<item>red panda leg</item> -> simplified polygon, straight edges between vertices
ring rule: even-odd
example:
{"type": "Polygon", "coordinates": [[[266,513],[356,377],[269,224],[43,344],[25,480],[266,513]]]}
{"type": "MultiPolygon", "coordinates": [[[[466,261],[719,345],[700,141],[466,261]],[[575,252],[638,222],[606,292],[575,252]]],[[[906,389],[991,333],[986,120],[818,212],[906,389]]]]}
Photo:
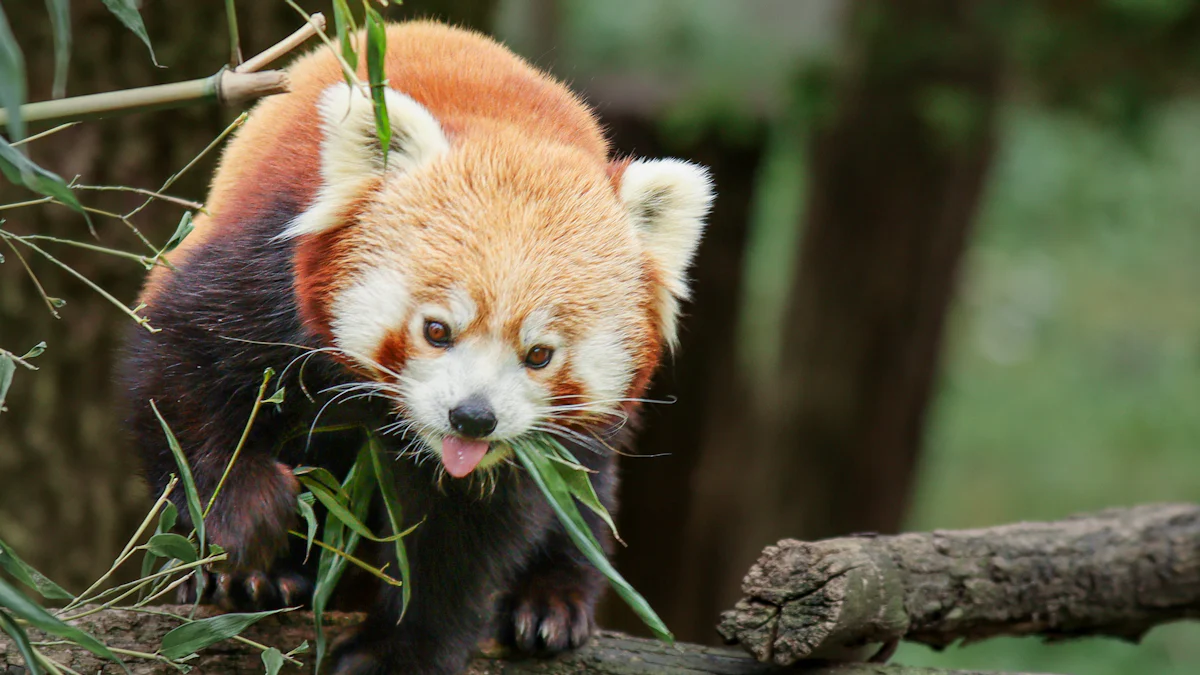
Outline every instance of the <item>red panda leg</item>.
{"type": "MultiPolygon", "coordinates": [[[[498,637],[501,643],[531,655],[550,655],[582,646],[589,640],[595,628],[595,607],[607,584],[602,574],[586,560],[563,531],[556,529],[519,578],[508,598],[501,604],[498,637]]],[[[607,552],[611,552],[611,535],[601,522],[591,523],[593,532],[607,552]]]]}

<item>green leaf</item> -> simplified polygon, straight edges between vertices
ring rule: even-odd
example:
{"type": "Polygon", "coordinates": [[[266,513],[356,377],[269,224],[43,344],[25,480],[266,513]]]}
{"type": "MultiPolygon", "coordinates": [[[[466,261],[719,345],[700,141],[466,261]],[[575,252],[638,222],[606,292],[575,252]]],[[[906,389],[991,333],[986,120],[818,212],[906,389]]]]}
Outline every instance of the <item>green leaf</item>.
{"type": "Polygon", "coordinates": [[[298,511],[307,524],[306,548],[304,562],[307,563],[310,554],[313,541],[315,537],[318,525],[317,518],[314,510],[311,504],[302,497],[308,496],[308,492],[297,500],[297,507],[298,511]]]}
{"type": "Polygon", "coordinates": [[[386,25],[381,15],[367,4],[364,9],[367,41],[367,70],[374,107],[377,135],[383,156],[383,163],[386,168],[392,133],[386,100],[386,78],[385,65],[387,32],[386,25]]]}
{"type": "Polygon", "coordinates": [[[160,514],[156,533],[166,533],[172,531],[177,521],[178,510],[173,503],[168,501],[164,506],[160,514]]]}
{"type": "Polygon", "coordinates": [[[65,95],[66,81],[72,43],[70,17],[69,0],[46,0],[47,9],[49,14],[54,35],[55,57],[55,70],[52,91],[52,98],[61,98],[65,95]]]}
{"type": "Polygon", "coordinates": [[[28,671],[30,675],[41,675],[42,671],[35,657],[34,651],[23,628],[12,619],[7,613],[0,611],[0,629],[7,633],[16,645],[24,660],[28,671]]]}
{"type": "Polygon", "coordinates": [[[43,575],[16,555],[6,543],[0,540],[0,567],[25,585],[35,590],[43,597],[47,599],[74,599],[73,595],[43,575]]]}
{"type": "Polygon", "coordinates": [[[614,590],[661,640],[672,643],[675,639],[663,622],[639,593],[628,584],[612,565],[592,533],[577,507],[571,490],[556,468],[556,464],[537,448],[525,443],[512,443],[511,447],[526,470],[546,497],[559,518],[572,541],[585,556],[608,580],[614,590]]]}
{"type": "MultiPolygon", "coordinates": [[[[393,534],[402,534],[403,512],[390,466],[382,458],[382,451],[379,440],[372,434],[368,436],[367,443],[376,479],[393,534]]],[[[394,550],[400,574],[402,603],[400,618],[402,620],[407,610],[411,597],[412,588],[410,567],[405,544],[402,537],[397,537],[394,542],[394,550]]]]}
{"type": "Polygon", "coordinates": [[[148,550],[161,557],[177,559],[185,563],[192,563],[199,559],[193,544],[186,538],[177,534],[169,533],[152,535],[147,544],[148,550]]]}
{"type": "Polygon", "coordinates": [[[399,541],[403,533],[394,534],[388,537],[379,537],[374,534],[345,506],[318,481],[305,477],[300,477],[301,482],[336,518],[356,533],[369,540],[380,543],[385,543],[399,541]]]}
{"type": "Polygon", "coordinates": [[[141,16],[134,0],[103,0],[104,4],[109,10],[113,14],[147,46],[154,66],[159,66],[141,16]]]}
{"type": "Polygon", "coordinates": [[[60,176],[39,166],[11,145],[4,139],[0,137],[0,170],[11,183],[23,186],[33,191],[53,198],[88,218],[81,204],[67,184],[60,176]]]}
{"type": "Polygon", "coordinates": [[[314,467],[302,466],[294,469],[293,473],[297,478],[308,477],[315,479],[335,494],[344,504],[350,499],[343,489],[342,483],[334,477],[332,473],[325,469],[320,467],[314,467]]]}
{"type": "Polygon", "coordinates": [[[263,403],[281,404],[284,402],[285,392],[285,388],[280,387],[268,398],[263,400],[263,403]]]}
{"type": "Polygon", "coordinates": [[[192,212],[189,211],[184,213],[175,231],[171,237],[163,247],[161,253],[167,253],[172,251],[179,246],[190,233],[195,229],[192,212]]]}
{"type": "Polygon", "coordinates": [[[276,648],[272,647],[262,653],[261,657],[266,671],[266,675],[277,675],[280,671],[284,663],[284,657],[281,651],[276,648]]]}
{"type": "Polygon", "coordinates": [[[155,402],[151,400],[150,405],[162,428],[173,456],[180,471],[181,479],[184,485],[187,506],[192,522],[197,534],[200,555],[204,556],[205,546],[205,532],[202,507],[191,469],[177,439],[158,410],[155,402]]]}
{"type": "MultiPolygon", "coordinates": [[[[346,559],[329,550],[322,549],[318,564],[318,572],[312,602],[316,639],[314,672],[321,672],[321,666],[327,647],[327,637],[323,629],[323,615],[331,595],[348,563],[346,559]]],[[[361,520],[366,518],[377,482],[373,472],[368,469],[370,459],[364,455],[368,450],[363,447],[339,489],[346,494],[357,518],[361,520]]],[[[326,545],[352,555],[361,540],[360,534],[348,530],[345,524],[332,513],[326,516],[323,531],[323,541],[326,545]]]]}
{"type": "MultiPolygon", "coordinates": [[[[170,532],[174,527],[177,520],[177,510],[174,504],[168,501],[160,512],[159,519],[155,534],[161,534],[170,532]]],[[[146,577],[151,573],[155,564],[160,558],[151,551],[147,550],[144,556],[140,577],[146,577]]]]}
{"type": "Polygon", "coordinates": [[[291,607],[254,613],[230,613],[197,620],[180,626],[167,633],[161,640],[160,653],[170,659],[179,659],[194,653],[220,641],[232,638],[238,635],[251,625],[267,616],[291,610],[291,607]]]}
{"type": "Polygon", "coordinates": [[[4,607],[16,617],[45,632],[68,640],[98,656],[109,659],[119,664],[128,673],[128,669],[122,661],[103,644],[85,632],[56,618],[31,600],[4,579],[0,577],[0,607],[4,607]]]}
{"type": "Polygon", "coordinates": [[[608,526],[616,539],[620,540],[615,524],[606,508],[600,502],[589,477],[587,469],[580,465],[572,465],[561,462],[552,462],[553,467],[564,481],[573,497],[600,517],[608,526]]]}
{"type": "Polygon", "coordinates": [[[338,40],[341,46],[343,60],[347,62],[352,70],[357,69],[357,54],[354,48],[352,34],[358,29],[346,0],[333,0],[334,20],[338,40]]]}
{"type": "Polygon", "coordinates": [[[44,353],[47,347],[46,342],[42,341],[37,344],[21,357],[24,360],[35,358],[44,353]]]}
{"type": "Polygon", "coordinates": [[[15,363],[11,357],[6,354],[0,354],[0,413],[4,410],[3,405],[8,391],[12,383],[16,368],[15,363]]]}
{"type": "Polygon", "coordinates": [[[2,6],[0,6],[0,103],[8,112],[7,128],[9,137],[15,140],[23,138],[25,134],[25,127],[20,107],[25,103],[27,94],[26,89],[25,67],[23,55],[12,31],[2,6]]]}

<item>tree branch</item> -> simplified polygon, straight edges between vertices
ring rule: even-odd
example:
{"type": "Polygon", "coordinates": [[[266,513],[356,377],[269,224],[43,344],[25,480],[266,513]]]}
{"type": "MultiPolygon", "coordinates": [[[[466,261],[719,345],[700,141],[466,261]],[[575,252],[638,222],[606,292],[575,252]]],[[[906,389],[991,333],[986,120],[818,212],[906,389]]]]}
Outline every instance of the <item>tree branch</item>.
{"type": "Polygon", "coordinates": [[[719,630],[728,641],[740,643],[761,661],[785,665],[811,656],[818,651],[905,639],[941,648],[958,640],[971,641],[999,635],[1041,635],[1051,640],[1084,635],[1108,635],[1136,642],[1152,626],[1180,619],[1200,617],[1200,505],[1152,505],[1126,509],[1115,509],[1049,523],[1022,523],[985,529],[841,538],[809,543],[787,539],[767,549],[742,582],[745,597],[723,615],[719,630]]]}
{"type": "MultiPolygon", "coordinates": [[[[972,672],[864,664],[786,668],[759,663],[739,649],[682,644],[671,646],[652,640],[634,638],[615,633],[603,633],[582,650],[551,660],[505,660],[494,656],[477,658],[465,675],[781,675],[785,673],[805,673],[809,675],[982,675],[972,672]]],[[[164,615],[110,610],[83,619],[77,624],[114,648],[153,653],[163,634],[181,622],[164,615]]],[[[264,671],[259,649],[244,642],[222,641],[200,652],[199,658],[189,662],[195,673],[220,673],[224,675],[261,675],[264,671]]],[[[311,613],[296,612],[264,619],[242,634],[250,640],[287,651],[312,638],[311,613]]],[[[42,653],[79,673],[120,673],[118,667],[74,646],[57,644],[41,646],[42,653]]],[[[0,632],[0,674],[24,675],[23,662],[17,649],[0,632]]],[[[178,673],[173,666],[159,661],[129,658],[125,659],[133,675],[165,675],[178,673]]],[[[334,637],[361,618],[358,614],[334,614],[325,617],[334,637]]],[[[303,669],[289,665],[281,672],[290,674],[311,673],[311,652],[297,656],[307,664],[303,669]]],[[[158,609],[186,615],[191,606],[168,606],[158,609]]],[[[31,640],[45,640],[45,636],[30,630],[31,640]]]]}

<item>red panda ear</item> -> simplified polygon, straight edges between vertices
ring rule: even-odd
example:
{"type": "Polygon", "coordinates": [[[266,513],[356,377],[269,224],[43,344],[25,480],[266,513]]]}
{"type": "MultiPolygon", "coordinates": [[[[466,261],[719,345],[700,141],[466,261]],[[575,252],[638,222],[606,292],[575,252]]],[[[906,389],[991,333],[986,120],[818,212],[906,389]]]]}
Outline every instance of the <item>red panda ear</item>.
{"type": "Polygon", "coordinates": [[[660,274],[665,288],[659,290],[657,304],[659,327],[668,344],[675,345],[678,301],[687,297],[688,290],[686,273],[699,243],[713,196],[713,185],[706,168],[677,159],[658,160],[636,160],[628,163],[620,175],[620,194],[646,253],[660,274]]]}
{"type": "Polygon", "coordinates": [[[385,172],[408,171],[427,163],[448,150],[449,143],[438,122],[427,109],[408,96],[389,88],[384,90],[391,131],[391,141],[385,164],[384,156],[377,137],[373,104],[366,89],[342,82],[331,86],[323,93],[318,104],[323,133],[320,169],[322,184],[310,207],[294,219],[281,236],[285,238],[328,231],[343,224],[345,210],[385,172]]]}

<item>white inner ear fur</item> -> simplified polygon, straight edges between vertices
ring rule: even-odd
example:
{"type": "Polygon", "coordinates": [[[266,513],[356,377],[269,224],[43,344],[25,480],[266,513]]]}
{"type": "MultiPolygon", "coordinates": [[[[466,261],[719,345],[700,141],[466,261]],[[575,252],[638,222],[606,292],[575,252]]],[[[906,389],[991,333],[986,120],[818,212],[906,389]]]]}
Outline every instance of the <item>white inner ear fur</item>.
{"type": "Polygon", "coordinates": [[[623,172],[620,194],[645,250],[662,277],[664,288],[658,293],[657,306],[659,327],[668,344],[673,348],[677,340],[678,300],[688,297],[687,270],[698,246],[713,197],[712,183],[707,169],[678,159],[632,161],[623,172]]]}
{"type": "Polygon", "coordinates": [[[385,173],[410,171],[429,162],[449,150],[449,143],[438,122],[427,109],[408,96],[390,88],[385,89],[385,97],[392,135],[385,169],[383,153],[377,138],[373,104],[366,89],[343,82],[329,86],[322,94],[317,107],[321,119],[323,136],[320,163],[321,185],[312,204],[291,222],[280,236],[286,238],[327,231],[342,224],[345,210],[374,180],[385,173]]]}

